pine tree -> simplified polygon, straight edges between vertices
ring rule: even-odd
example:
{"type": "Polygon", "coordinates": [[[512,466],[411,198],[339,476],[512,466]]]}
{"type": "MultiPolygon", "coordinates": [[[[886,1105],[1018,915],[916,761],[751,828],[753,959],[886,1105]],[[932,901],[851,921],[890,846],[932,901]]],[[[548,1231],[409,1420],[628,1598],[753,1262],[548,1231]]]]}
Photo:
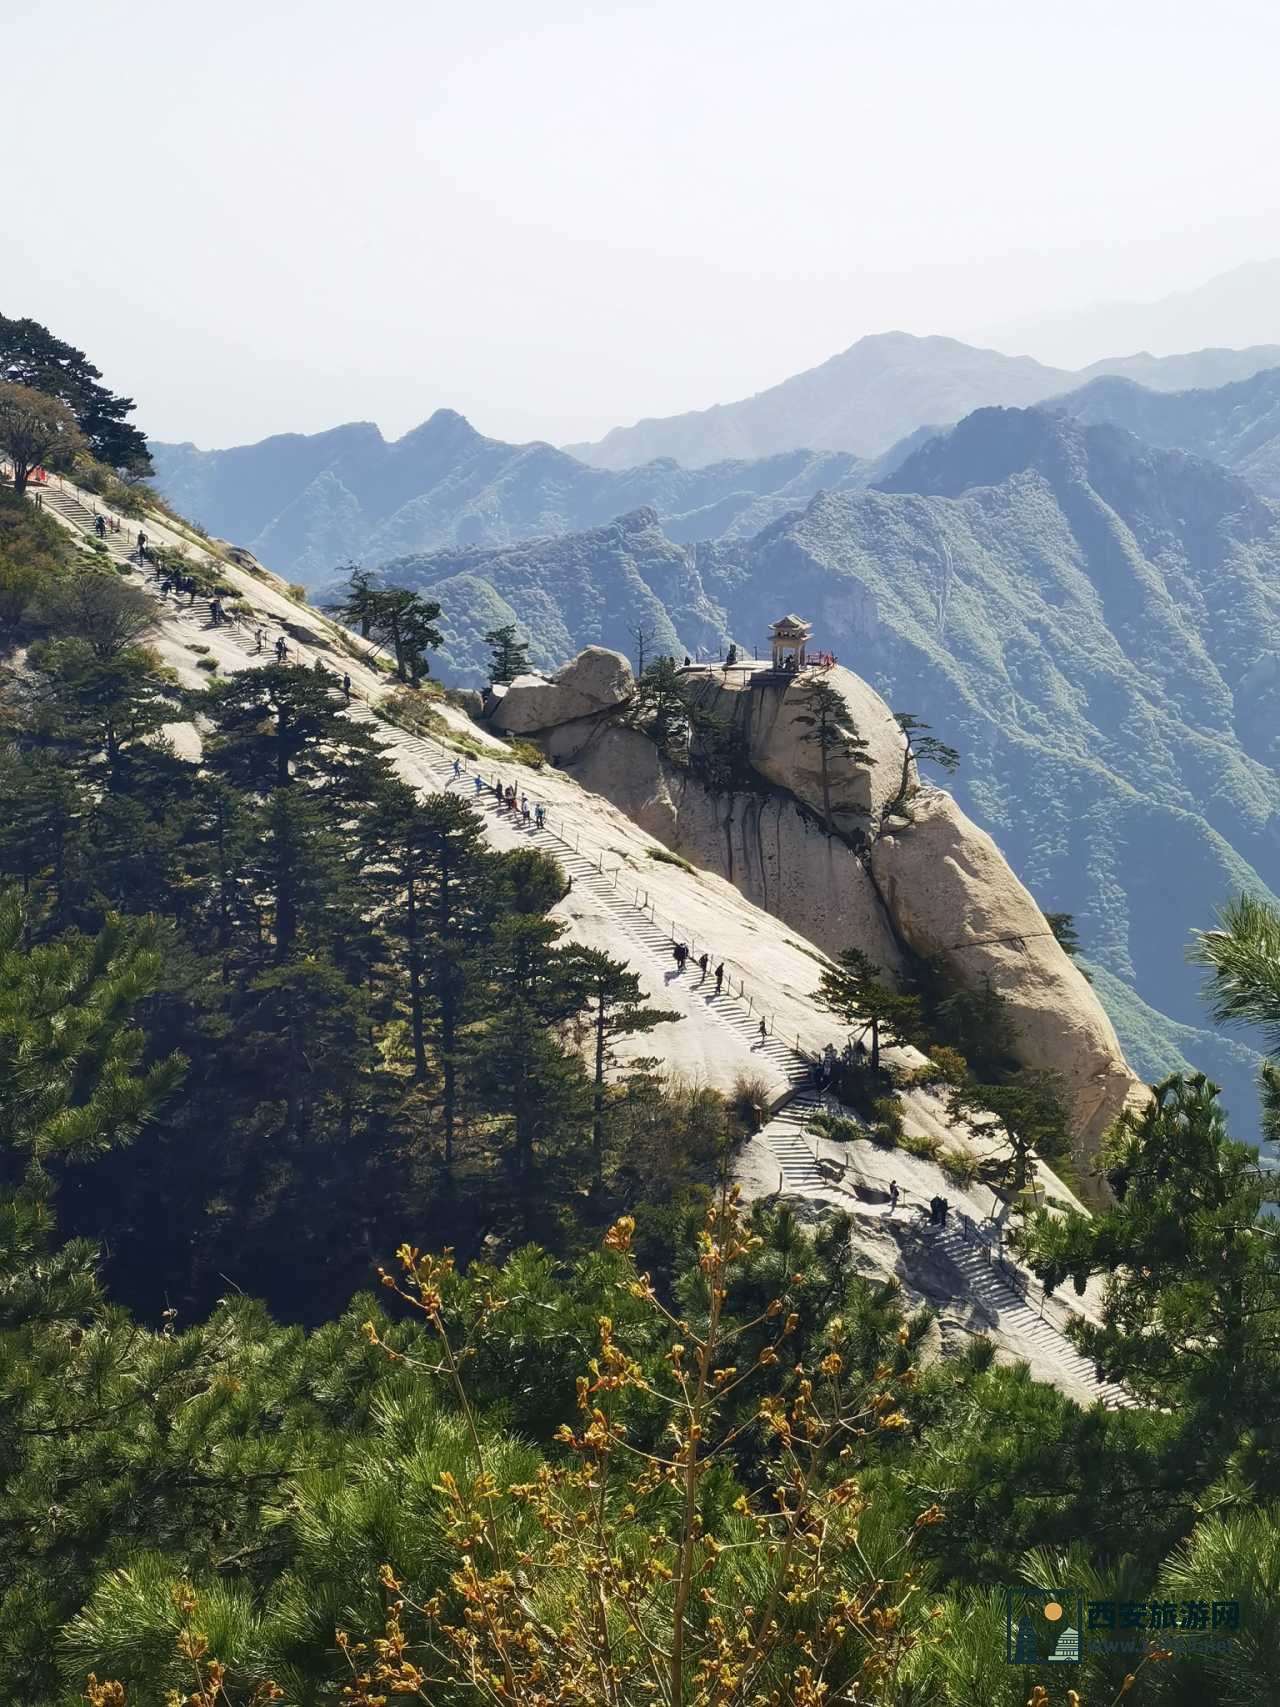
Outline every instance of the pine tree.
{"type": "Polygon", "coordinates": [[[324,608],[341,622],[356,627],[362,639],[371,638],[378,591],[371,572],[362,569],[353,563],[349,563],[336,573],[345,575],[346,589],[342,595],[326,604],[324,608]]]}
{"type": "Polygon", "coordinates": [[[174,1090],[182,1075],[182,1063],[176,1057],[143,1069],[144,1034],[131,1024],[130,1015],[159,981],[161,963],[154,929],[110,919],[94,940],[65,937],[49,945],[27,948],[24,909],[15,890],[0,892],[0,1058],[6,1065],[0,1077],[0,1143],[8,1154],[21,1153],[40,1165],[68,1159],[81,1160],[132,1138],[160,1101],[174,1090]]]}
{"type": "Polygon", "coordinates": [[[315,783],[336,796],[367,797],[380,778],[390,774],[380,741],[360,724],[345,716],[328,683],[307,668],[272,664],[255,670],[244,670],[210,688],[203,707],[217,731],[208,751],[211,764],[238,786],[265,794],[298,781],[315,783]]]}
{"type": "Polygon", "coordinates": [[[850,765],[869,769],[872,759],[870,749],[857,730],[845,698],[820,677],[815,677],[803,684],[799,697],[804,710],[793,714],[792,722],[805,728],[808,732],[801,737],[802,742],[816,747],[819,755],[824,821],[829,832],[834,830],[834,809],[845,815],[853,813],[867,815],[868,809],[855,802],[843,801],[833,808],[831,782],[832,761],[839,759],[850,765]]]}
{"type": "Polygon", "coordinates": [[[515,1167],[522,1176],[532,1168],[536,1150],[576,1122],[588,1106],[586,1081],[579,1061],[562,1048],[553,1030],[580,1010],[584,997],[572,973],[572,960],[555,945],[564,928],[553,921],[517,914],[500,919],[492,932],[489,973],[493,989],[492,1015],[479,1048],[478,1072],[492,1108],[507,1115],[512,1123],[515,1167]]]}
{"type": "MultiPolygon", "coordinates": [[[[1122,1116],[1103,1153],[1115,1204],[1095,1216],[1038,1214],[1029,1241],[1035,1267],[1049,1288],[1071,1278],[1081,1290],[1090,1273],[1108,1277],[1100,1324],[1082,1319],[1072,1331],[1083,1351],[1105,1371],[1155,1403],[1181,1411],[1202,1432],[1196,1447],[1202,1456],[1215,1438],[1260,1427],[1274,1441],[1275,1388],[1280,1378],[1280,1235],[1265,1206],[1275,1194],[1270,1176],[1260,1167],[1256,1149],[1230,1140],[1216,1086],[1200,1074],[1172,1077],[1155,1087],[1150,1103],[1122,1116]]],[[[1273,1448],[1259,1437],[1253,1464],[1275,1494],[1280,1478],[1268,1465],[1273,1448]]]]}
{"type": "Polygon", "coordinates": [[[953,774],[959,766],[960,753],[931,734],[931,726],[912,714],[894,713],[895,720],[904,737],[901,770],[895,795],[882,807],[881,822],[901,814],[916,786],[915,780],[920,763],[931,762],[947,774],[953,774]]]}
{"type": "Polygon", "coordinates": [[[99,383],[103,375],[81,351],[55,337],[44,326],[30,318],[11,319],[0,314],[0,379],[33,389],[61,401],[73,413],[91,454],[108,467],[134,477],[151,475],[152,465],[145,435],[124,418],[136,408],[132,399],[115,395],[99,383]]]}
{"type": "Polygon", "coordinates": [[[660,656],[648,667],[637,683],[636,693],[630,707],[631,720],[646,732],[665,756],[678,762],[687,758],[692,725],[691,714],[682,679],[672,657],[660,656]]]}
{"type": "Polygon", "coordinates": [[[492,658],[490,669],[490,680],[494,685],[510,683],[519,675],[528,673],[531,669],[528,642],[518,639],[516,625],[512,623],[500,626],[484,634],[484,642],[491,648],[492,658]]]}
{"type": "Polygon", "coordinates": [[[567,970],[577,989],[593,1034],[593,1063],[592,1144],[597,1189],[603,1181],[606,1068],[611,1063],[610,1046],[622,1037],[648,1033],[659,1025],[679,1020],[680,1013],[646,1006],[646,998],[637,975],[629,971],[626,965],[598,950],[583,948],[571,952],[567,970]]]}
{"type": "Polygon", "coordinates": [[[1069,1145],[1061,1082],[1056,1074],[1024,1067],[998,1083],[966,1083],[952,1088],[948,1094],[948,1115],[954,1120],[966,1122],[976,1136],[992,1138],[1009,1146],[1012,1190],[1021,1191],[1030,1180],[1032,1159],[1038,1157],[1049,1162],[1062,1155],[1069,1145]]]}
{"type": "Polygon", "coordinates": [[[912,1042],[918,1036],[921,1020],[921,1003],[917,996],[898,992],[884,980],[883,974],[864,952],[851,947],[838,956],[838,965],[823,972],[816,998],[820,1005],[837,1014],[847,1026],[861,1025],[862,1032],[871,1031],[871,1072],[879,1073],[881,1044],[902,1045],[912,1042]]]}
{"type": "Polygon", "coordinates": [[[458,1118],[459,1080],[465,1029],[483,1007],[483,943],[497,905],[498,864],[486,847],[482,825],[472,810],[454,796],[443,794],[421,799],[407,786],[395,782],[383,788],[361,834],[372,879],[386,898],[385,928],[404,944],[415,1080],[427,1078],[429,1033],[441,1077],[441,1107],[446,1167],[452,1167],[458,1118]]]}
{"type": "Polygon", "coordinates": [[[367,587],[353,591],[346,608],[357,610],[367,622],[368,634],[379,641],[390,643],[395,659],[396,674],[399,680],[417,688],[423,675],[429,673],[426,652],[442,645],[443,635],[435,625],[441,609],[440,605],[404,588],[367,587]]]}

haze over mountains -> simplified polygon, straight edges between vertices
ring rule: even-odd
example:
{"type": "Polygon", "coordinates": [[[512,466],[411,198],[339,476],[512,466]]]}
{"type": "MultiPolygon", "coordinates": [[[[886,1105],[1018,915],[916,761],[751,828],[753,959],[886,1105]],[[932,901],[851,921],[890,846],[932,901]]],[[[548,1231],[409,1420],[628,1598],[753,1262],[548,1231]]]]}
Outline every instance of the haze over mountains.
{"type": "Polygon", "coordinates": [[[441,409],[403,438],[389,443],[372,423],[351,423],[315,435],[280,435],[246,446],[207,452],[191,444],[151,443],[159,489],[180,509],[308,586],[321,584],[348,558],[376,564],[413,551],[496,543],[590,527],[642,505],[653,505],[673,539],[744,537],[808,500],[818,489],[862,489],[888,474],[929,432],[990,404],[1019,405],[1072,393],[1102,373],[1171,392],[1241,380],[1280,363],[1280,347],[1204,350],[1187,356],[1114,358],[1078,375],[942,339],[889,334],[864,340],[820,367],[744,402],[611,433],[599,446],[579,447],[592,464],[542,441],[518,446],[485,437],[453,410],[441,409]]]}
{"type": "Polygon", "coordinates": [[[1102,378],[1056,401],[1059,407],[1090,422],[1107,421],[1124,427],[1153,445],[1181,449],[1209,458],[1238,473],[1262,494],[1280,500],[1280,368],[1272,368],[1221,388],[1159,393],[1120,377],[1102,378]]]}
{"type": "Polygon", "coordinates": [[[377,563],[407,552],[451,545],[494,544],[592,526],[641,505],[655,505],[674,538],[690,539],[749,533],[808,500],[817,489],[867,483],[892,465],[892,457],[868,464],[845,453],[795,450],[750,462],[728,462],[690,471],[667,459],[618,473],[592,468],[547,443],[511,445],[482,436],[455,412],[441,409],[404,438],[389,444],[372,423],[352,423],[315,436],[285,435],[226,451],[203,452],[190,445],[152,444],[159,487],[180,510],[253,551],[273,567],[309,585],[324,584],[346,558],[377,563]]]}
{"type": "Polygon", "coordinates": [[[1200,285],[1148,302],[1113,302],[1025,315],[971,332],[972,341],[1014,354],[1033,351],[1042,362],[1080,368],[1117,350],[1145,350],[1160,356],[1224,345],[1235,347],[1280,343],[1280,258],[1249,262],[1212,278],[1200,285]]]}
{"type": "Polygon", "coordinates": [[[893,332],[866,337],[824,363],[747,399],[613,430],[597,443],[566,447],[595,466],[618,469],[668,455],[691,467],[727,459],[761,457],[798,446],[845,451],[864,458],[877,456],[924,425],[947,425],[978,408],[993,405],[1027,405],[1075,388],[1102,374],[1120,374],[1157,389],[1215,386],[1280,363],[1280,344],[1252,349],[1202,349],[1192,354],[1158,358],[1145,353],[1102,360],[1079,372],[1045,366],[1028,356],[1012,356],[947,339],[893,332]]]}

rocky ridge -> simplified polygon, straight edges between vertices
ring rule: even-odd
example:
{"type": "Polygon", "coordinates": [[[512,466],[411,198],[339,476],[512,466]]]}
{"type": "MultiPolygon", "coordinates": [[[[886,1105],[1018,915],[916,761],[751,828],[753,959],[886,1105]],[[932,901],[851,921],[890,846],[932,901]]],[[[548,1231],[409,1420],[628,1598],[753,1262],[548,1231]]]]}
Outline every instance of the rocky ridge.
{"type": "Polygon", "coordinates": [[[825,790],[816,748],[806,737],[807,692],[815,674],[785,677],[763,667],[685,669],[682,683],[691,700],[740,733],[757,786],[713,786],[692,766],[673,764],[625,715],[634,688],[626,659],[600,648],[587,648],[551,681],[519,678],[490,709],[498,727],[532,735],[587,788],[612,802],[675,853],[731,882],[754,904],[782,919],[831,956],[857,945],[888,973],[902,973],[911,954],[936,963],[963,988],[978,988],[988,978],[1009,1005],[1016,1055],[1025,1065],[1055,1072],[1062,1081],[1082,1162],[1139,1087],[1102,1005],[991,838],[971,822],[948,793],[913,782],[911,797],[862,856],[858,827],[876,825],[897,800],[906,761],[903,737],[888,707],[867,683],[840,666],[823,672],[820,679],[838,692],[869,751],[870,763],[833,753],[825,790]],[[600,683],[598,708],[584,713],[575,683],[600,683]],[[840,802],[829,831],[823,820],[826,798],[840,802]]]}
{"type": "MultiPolygon", "coordinates": [[[[433,736],[414,736],[380,718],[377,708],[387,682],[373,655],[339,624],[290,598],[285,584],[255,561],[212,542],[222,554],[216,567],[245,611],[213,628],[202,609],[161,601],[152,640],[184,685],[204,684],[196,656],[229,673],[262,662],[253,634],[258,626],[286,635],[295,661],[351,674],[354,697],[350,714],[374,721],[404,779],[426,790],[456,789],[477,802],[487,835],[499,847],[540,844],[562,861],[575,883],[557,911],[570,937],[631,961],[649,995],[682,1016],[643,1041],[646,1055],[656,1048],[672,1069],[729,1090],[745,1074],[762,1084],[776,1112],[738,1158],[736,1173],[750,1194],[785,1195],[805,1214],[847,1209],[859,1264],[939,1311],[935,1349],[946,1355],[975,1333],[989,1335],[1002,1359],[1020,1361],[1082,1402],[1129,1403],[1121,1391],[1099,1384],[1062,1334],[1067,1314],[1062,1300],[1024,1301],[1029,1281],[1014,1265],[993,1266],[985,1202],[948,1181],[936,1164],[901,1155],[892,1164],[903,1176],[903,1223],[885,1215],[884,1154],[869,1143],[825,1144],[806,1125],[817,1098],[795,1086],[826,1042],[840,1040],[831,1018],[811,998],[823,955],[718,877],[654,858],[662,846],[632,820],[560,770],[524,773],[505,744],[447,705],[437,705],[439,727],[433,736]],[[500,778],[523,780],[549,810],[545,831],[524,827],[473,785],[500,778]],[[714,948],[729,973],[720,996],[670,966],[671,937],[677,930],[684,940],[714,948]],[[905,1215],[937,1191],[974,1220],[976,1241],[905,1225],[905,1215]]],[[[919,1087],[901,1093],[910,1128],[983,1154],[991,1144],[949,1124],[937,1097],[919,1087]]],[[[91,535],[96,501],[61,480],[46,492],[47,508],[77,534],[91,535]]],[[[153,512],[144,523],[152,542],[206,560],[210,545],[180,522],[153,512]]],[[[178,755],[198,763],[202,736],[194,723],[165,731],[178,755]]],[[[1037,1176],[1052,1203],[1080,1206],[1051,1170],[1038,1164],[1037,1176]]],[[[616,662],[577,673],[582,680],[626,682],[616,662]]],[[[126,569],[127,532],[108,536],[107,554],[126,569]]],[[[921,1063],[915,1050],[889,1052],[907,1068],[921,1063]]],[[[1091,1313],[1096,1301],[1088,1295],[1073,1307],[1091,1313]]]]}

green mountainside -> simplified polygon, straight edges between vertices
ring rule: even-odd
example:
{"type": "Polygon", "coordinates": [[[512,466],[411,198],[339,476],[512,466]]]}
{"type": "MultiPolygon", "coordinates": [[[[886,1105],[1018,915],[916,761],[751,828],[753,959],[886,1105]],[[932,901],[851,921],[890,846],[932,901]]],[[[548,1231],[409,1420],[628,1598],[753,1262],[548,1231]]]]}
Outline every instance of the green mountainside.
{"type": "Polygon", "coordinates": [[[1252,1056],[1205,1030],[1196,977],[1182,960],[1183,944],[1231,890],[1280,891],[1280,513],[1231,474],[1181,453],[1150,448],[1123,431],[1037,410],[986,410],[923,445],[879,490],[825,493],[750,539],[678,546],[648,509],[585,533],[513,547],[407,558],[387,567],[387,577],[430,590],[446,609],[446,666],[473,683],[484,673],[483,631],[496,614],[525,628],[537,663],[549,667],[589,642],[633,650],[632,628],[649,623],[658,644],[678,653],[733,639],[750,648],[784,608],[815,622],[815,644],[833,651],[899,708],[926,718],[965,755],[957,790],[1046,908],[1075,913],[1087,955],[1147,1007],[1111,1005],[1124,1041],[1141,1063],[1190,1057],[1222,1077],[1241,1121],[1253,1111],[1252,1056]]]}
{"type": "Polygon", "coordinates": [[[453,411],[439,410],[414,431],[389,444],[371,423],[353,423],[316,435],[283,435],[235,449],[205,453],[192,445],[152,444],[157,486],[174,506],[303,584],[323,584],[346,558],[372,563],[438,547],[505,544],[523,538],[593,527],[637,506],[654,505],[672,538],[684,540],[749,534],[806,501],[820,488],[869,483],[893,461],[863,465],[847,454],[796,450],[750,462],[732,461],[691,471],[666,460],[618,473],[592,468],[547,443],[513,445],[484,437],[453,411]]]}
{"type": "Polygon", "coordinates": [[[1184,450],[1218,462],[1241,476],[1263,495],[1280,500],[1280,367],[1273,367],[1228,385],[1161,393],[1122,377],[1101,378],[1055,401],[1055,405],[1087,422],[1110,422],[1126,428],[1153,445],[1184,450]]]}

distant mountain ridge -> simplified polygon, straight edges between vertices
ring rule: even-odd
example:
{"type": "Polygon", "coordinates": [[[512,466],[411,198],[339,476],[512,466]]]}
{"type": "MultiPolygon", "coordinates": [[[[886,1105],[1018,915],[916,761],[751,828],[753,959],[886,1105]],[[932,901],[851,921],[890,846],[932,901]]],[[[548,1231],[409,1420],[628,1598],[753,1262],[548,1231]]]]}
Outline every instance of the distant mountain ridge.
{"type": "Polygon", "coordinates": [[[1134,996],[1111,1007],[1134,1065],[1153,1076],[1188,1058],[1223,1081],[1242,1130],[1256,1114],[1249,1049],[1208,1031],[1184,943],[1233,889],[1280,892],[1280,510],[1213,463],[1148,446],[1121,429],[1039,408],[983,410],[925,443],[876,489],[828,491],[751,537],[683,545],[666,537],[653,510],[634,512],[602,528],[557,539],[411,557],[388,567],[389,578],[433,590],[445,607],[448,668],[479,680],[489,615],[519,622],[532,639],[536,661],[551,666],[592,641],[632,652],[631,627],[647,623],[668,651],[762,642],[770,620],[791,608],[815,622],[815,640],[873,684],[895,708],[921,715],[964,754],[956,786],[963,804],[989,826],[1043,906],[1076,914],[1087,957],[1134,996]]]}
{"type": "MultiPolygon", "coordinates": [[[[1177,291],[1152,301],[1103,302],[1084,307],[1029,314],[963,334],[1001,350],[1017,353],[1034,351],[1043,362],[1081,369],[1113,350],[1146,350],[1164,358],[1176,352],[1230,345],[1247,353],[1247,346],[1280,345],[1280,258],[1247,262],[1192,288],[1177,291]]],[[[1221,370],[1213,378],[1185,378],[1176,385],[1218,385],[1247,375],[1221,370]]]]}
{"type": "Polygon", "coordinates": [[[865,337],[822,364],[751,397],[702,410],[616,428],[596,443],[566,447],[575,455],[597,466],[617,470],[667,455],[692,468],[727,457],[748,458],[770,455],[799,445],[875,458],[924,424],[948,425],[985,406],[1029,406],[1106,373],[1121,373],[1153,388],[1177,389],[1190,385],[1218,385],[1280,363],[1280,344],[1252,350],[1210,349],[1167,358],[1145,354],[1108,358],[1078,372],[1047,366],[1027,356],[1012,356],[945,338],[894,332],[865,337]]]}
{"type": "Polygon", "coordinates": [[[1210,459],[1235,472],[1262,494],[1280,501],[1280,365],[1215,389],[1155,392],[1125,377],[1098,378],[1085,387],[1053,401],[1055,406],[1087,422],[1105,422],[1124,427],[1154,446],[1187,451],[1210,459]]]}
{"type": "Polygon", "coordinates": [[[595,469],[545,442],[515,445],[484,437],[456,412],[442,408],[403,438],[389,443],[372,423],[351,423],[317,435],[282,435],[247,446],[205,453],[192,445],[152,444],[157,486],[172,503],[218,535],[247,547],[282,573],[309,585],[322,584],[347,558],[373,564],[423,549],[492,545],[590,527],[641,505],[655,505],[674,539],[713,538],[754,532],[774,518],[807,502],[818,489],[866,484],[893,463],[891,458],[865,464],[846,453],[798,450],[749,462],[731,461],[690,471],[667,459],[619,473],[595,469]]]}

